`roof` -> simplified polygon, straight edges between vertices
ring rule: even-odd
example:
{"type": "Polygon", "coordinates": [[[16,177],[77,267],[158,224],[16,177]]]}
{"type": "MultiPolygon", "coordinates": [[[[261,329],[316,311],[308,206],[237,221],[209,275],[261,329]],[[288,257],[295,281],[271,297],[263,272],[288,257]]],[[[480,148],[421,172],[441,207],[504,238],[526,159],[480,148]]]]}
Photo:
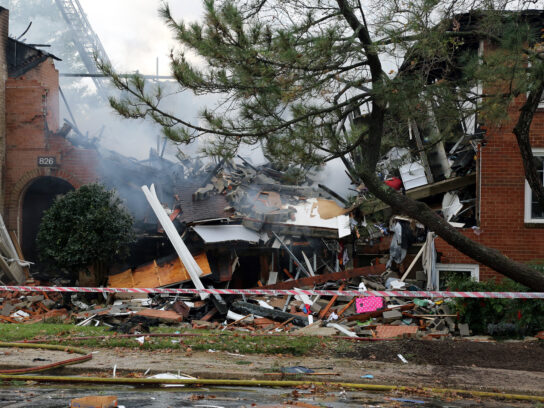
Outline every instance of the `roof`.
{"type": "Polygon", "coordinates": [[[49,58],[52,58],[61,61],[58,57],[43,51],[37,48],[11,38],[8,38],[6,52],[6,57],[8,68],[8,77],[17,77],[25,73],[35,67],[49,58]]]}
{"type": "Polygon", "coordinates": [[[184,179],[183,183],[176,184],[174,190],[179,199],[175,204],[180,206],[182,212],[177,218],[178,221],[187,223],[228,217],[224,209],[230,205],[224,194],[213,194],[205,199],[197,201],[193,200],[193,193],[202,186],[202,180],[196,180],[193,182],[184,179]]]}
{"type": "Polygon", "coordinates": [[[232,241],[244,241],[257,243],[261,240],[265,240],[267,239],[266,235],[262,236],[262,235],[242,225],[198,225],[191,228],[203,239],[206,244],[215,243],[220,243],[232,241]]]}

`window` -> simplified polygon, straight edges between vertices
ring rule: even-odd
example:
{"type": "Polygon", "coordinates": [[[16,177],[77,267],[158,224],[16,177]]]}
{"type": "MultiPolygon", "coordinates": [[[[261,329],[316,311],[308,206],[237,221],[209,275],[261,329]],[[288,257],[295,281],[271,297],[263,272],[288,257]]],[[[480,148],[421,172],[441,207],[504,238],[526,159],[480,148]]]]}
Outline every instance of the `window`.
{"type": "MultiPolygon", "coordinates": [[[[538,203],[535,196],[529,186],[528,182],[525,179],[525,198],[524,221],[526,223],[544,223],[544,210],[538,203]]],[[[533,148],[533,153],[537,167],[537,171],[541,179],[544,183],[544,148],[533,148]]]]}
{"type": "Polygon", "coordinates": [[[443,290],[446,289],[446,284],[448,279],[454,276],[462,276],[467,278],[465,279],[472,279],[479,282],[479,264],[444,264],[436,263],[436,269],[438,273],[439,285],[439,290],[443,290]]]}

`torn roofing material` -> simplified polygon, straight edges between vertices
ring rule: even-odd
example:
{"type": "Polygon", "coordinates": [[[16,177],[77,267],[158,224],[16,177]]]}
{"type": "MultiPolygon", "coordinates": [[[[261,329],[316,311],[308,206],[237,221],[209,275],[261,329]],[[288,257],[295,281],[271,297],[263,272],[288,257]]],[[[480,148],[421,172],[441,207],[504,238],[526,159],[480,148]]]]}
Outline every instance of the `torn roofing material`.
{"type": "Polygon", "coordinates": [[[198,225],[191,228],[203,239],[206,244],[218,243],[232,241],[243,241],[257,243],[262,240],[267,240],[266,234],[260,234],[242,225],[198,225]]]}
{"type": "Polygon", "coordinates": [[[17,77],[27,72],[49,58],[51,58],[60,61],[58,57],[11,38],[8,38],[7,45],[6,56],[8,68],[8,73],[9,77],[17,77]]]}
{"type": "Polygon", "coordinates": [[[288,220],[284,223],[300,226],[324,228],[338,230],[338,238],[344,237],[350,234],[351,230],[349,224],[349,216],[345,215],[341,215],[327,219],[321,218],[318,208],[318,200],[315,198],[310,198],[300,204],[290,206],[296,210],[295,219],[293,220],[288,220]]]}

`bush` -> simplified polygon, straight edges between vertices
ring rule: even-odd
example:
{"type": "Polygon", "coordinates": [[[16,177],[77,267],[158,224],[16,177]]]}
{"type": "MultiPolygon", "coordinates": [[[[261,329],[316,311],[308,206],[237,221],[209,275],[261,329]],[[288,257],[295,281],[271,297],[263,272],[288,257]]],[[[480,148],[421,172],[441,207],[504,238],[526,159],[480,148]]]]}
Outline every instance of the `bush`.
{"type": "Polygon", "coordinates": [[[112,262],[122,259],[128,255],[128,247],[134,237],[132,229],[133,219],[114,192],[107,190],[99,184],[92,184],[84,186],[57,199],[51,207],[44,213],[37,237],[37,244],[42,266],[49,271],[67,270],[75,280],[79,271],[84,270],[89,266],[93,267],[97,284],[104,284],[108,267],[112,262]]]}
{"type": "MultiPolygon", "coordinates": [[[[544,302],[539,299],[479,299],[457,298],[454,302],[456,310],[460,316],[461,322],[468,323],[473,333],[497,335],[508,335],[515,334],[520,335],[531,334],[544,329],[544,302]]],[[[493,281],[476,282],[458,277],[454,277],[448,281],[448,288],[454,291],[509,292],[521,292],[528,291],[527,287],[506,278],[499,282],[493,281]]]]}

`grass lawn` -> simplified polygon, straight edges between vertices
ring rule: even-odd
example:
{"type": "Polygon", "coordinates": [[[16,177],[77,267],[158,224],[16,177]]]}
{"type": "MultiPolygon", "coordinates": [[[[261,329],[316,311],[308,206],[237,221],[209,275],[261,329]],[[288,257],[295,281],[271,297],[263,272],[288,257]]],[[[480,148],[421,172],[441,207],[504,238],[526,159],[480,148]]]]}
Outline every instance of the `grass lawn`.
{"type": "Polygon", "coordinates": [[[312,336],[289,336],[285,335],[263,336],[253,336],[240,332],[225,332],[210,330],[201,330],[182,329],[175,327],[150,327],[150,333],[195,333],[199,336],[175,337],[146,337],[143,346],[134,338],[121,338],[104,326],[94,327],[87,326],[81,327],[70,324],[46,323],[35,323],[33,324],[0,324],[0,341],[7,342],[26,340],[40,340],[44,343],[72,345],[89,348],[127,347],[148,350],[166,349],[204,351],[211,350],[248,354],[287,354],[299,356],[338,351],[353,347],[353,343],[346,340],[312,336]],[[104,339],[71,340],[70,337],[85,337],[87,336],[108,336],[104,339]]]}

